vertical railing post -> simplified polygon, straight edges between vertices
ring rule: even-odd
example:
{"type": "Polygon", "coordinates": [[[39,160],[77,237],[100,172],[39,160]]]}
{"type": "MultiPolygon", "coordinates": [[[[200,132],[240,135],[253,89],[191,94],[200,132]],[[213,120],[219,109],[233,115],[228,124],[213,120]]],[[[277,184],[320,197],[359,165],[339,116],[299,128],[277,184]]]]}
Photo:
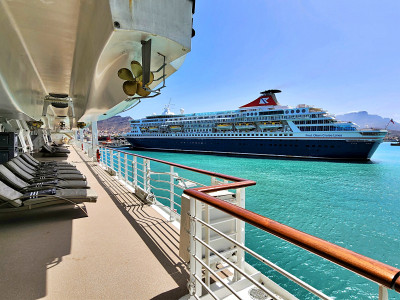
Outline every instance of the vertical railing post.
{"type": "Polygon", "coordinates": [[[128,183],[129,183],[128,172],[128,154],[126,153],[124,153],[124,170],[125,170],[124,174],[125,182],[128,183]]]}
{"type": "Polygon", "coordinates": [[[201,206],[202,206],[200,201],[195,201],[197,200],[190,196],[190,219],[191,217],[190,226],[190,291],[191,295],[195,295],[200,297],[202,293],[202,287],[200,283],[198,283],[195,277],[202,278],[202,265],[194,258],[202,259],[202,255],[201,246],[196,241],[196,237],[201,239],[202,231],[201,224],[195,221],[195,218],[201,218],[201,212],[202,214],[201,206]]]}
{"type": "Polygon", "coordinates": [[[133,186],[136,187],[137,185],[137,156],[133,156],[132,166],[133,176],[133,186]]]}
{"type": "MultiPolygon", "coordinates": [[[[237,242],[244,246],[245,242],[245,222],[238,219],[236,219],[236,238],[237,242]]],[[[237,205],[243,208],[245,208],[245,188],[241,188],[236,190],[236,197],[237,205]]],[[[238,248],[237,253],[237,265],[242,271],[244,267],[244,263],[245,255],[244,251],[242,248],[238,248]]],[[[239,272],[235,271],[234,276],[234,281],[239,281],[242,277],[242,276],[239,272]]]]}
{"type": "Polygon", "coordinates": [[[120,151],[116,152],[118,153],[117,158],[118,156],[117,160],[118,158],[118,171],[117,175],[119,179],[122,179],[122,175],[121,162],[121,153],[120,151]]]}
{"type": "MultiPolygon", "coordinates": [[[[195,215],[197,219],[203,219],[202,214],[202,209],[203,205],[202,205],[201,201],[195,200],[196,207],[195,209],[196,213],[195,215]]],[[[201,240],[203,240],[202,231],[202,227],[201,223],[197,222],[195,222],[195,236],[201,240]]],[[[197,242],[195,246],[196,250],[195,249],[195,254],[197,258],[202,259],[202,250],[203,246],[199,243],[197,242]]],[[[196,259],[196,274],[198,278],[202,278],[202,266],[196,259]]],[[[202,288],[201,284],[197,284],[196,287],[196,293],[198,296],[202,296],[202,288]]]]}
{"type": "Polygon", "coordinates": [[[113,151],[114,150],[110,149],[110,169],[114,171],[114,158],[113,151]]]}
{"type": "Polygon", "coordinates": [[[145,163],[146,169],[146,174],[145,178],[146,182],[146,188],[147,186],[146,192],[149,194],[151,190],[151,183],[150,178],[151,174],[150,169],[150,160],[146,160],[146,165],[145,163]]]}
{"type": "Polygon", "coordinates": [[[147,160],[145,159],[143,159],[143,167],[142,171],[143,179],[143,190],[147,192],[147,160]]]}
{"type": "Polygon", "coordinates": [[[170,166],[170,220],[171,222],[175,220],[174,203],[174,167],[172,166],[170,166]]]}
{"type": "Polygon", "coordinates": [[[216,184],[216,177],[212,176],[211,179],[211,184],[212,186],[216,184]]]}
{"type": "Polygon", "coordinates": [[[388,300],[388,292],[387,288],[381,285],[379,285],[379,295],[378,299],[381,300],[388,300]]]}
{"type": "Polygon", "coordinates": [[[107,163],[106,167],[110,167],[110,149],[106,149],[107,156],[107,160],[106,165],[107,163]]]}
{"type": "MultiPolygon", "coordinates": [[[[204,206],[205,210],[204,217],[204,221],[208,224],[210,224],[210,206],[206,204],[204,206]]],[[[210,245],[210,231],[209,227],[205,226],[205,243],[208,245],[210,245]]],[[[205,249],[205,264],[210,267],[210,251],[206,246],[205,249]]],[[[206,270],[205,268],[205,283],[209,288],[211,283],[210,280],[210,273],[207,268],[206,270]]]]}

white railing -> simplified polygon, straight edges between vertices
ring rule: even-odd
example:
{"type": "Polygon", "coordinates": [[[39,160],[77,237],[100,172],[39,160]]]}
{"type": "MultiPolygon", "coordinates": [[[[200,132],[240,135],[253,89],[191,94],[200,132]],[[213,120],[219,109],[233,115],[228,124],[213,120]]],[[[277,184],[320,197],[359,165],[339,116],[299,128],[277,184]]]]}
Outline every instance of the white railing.
{"type": "Polygon", "coordinates": [[[104,147],[100,147],[101,163],[102,167],[114,172],[119,179],[131,187],[139,198],[162,207],[169,212],[170,221],[180,221],[180,255],[188,264],[190,272],[189,293],[194,299],[221,299],[233,295],[240,299],[248,298],[249,289],[255,289],[254,291],[263,297],[269,296],[273,298],[296,299],[293,295],[250,266],[245,261],[245,253],[286,277],[311,293],[322,299],[332,299],[319,290],[245,246],[245,222],[273,234],[342,266],[378,284],[378,297],[383,300],[388,298],[388,287],[400,291],[400,270],[384,264],[304,233],[244,209],[245,203],[245,187],[255,184],[254,182],[222,174],[210,172],[104,147]],[[191,174],[184,177],[177,172],[191,174]]]}

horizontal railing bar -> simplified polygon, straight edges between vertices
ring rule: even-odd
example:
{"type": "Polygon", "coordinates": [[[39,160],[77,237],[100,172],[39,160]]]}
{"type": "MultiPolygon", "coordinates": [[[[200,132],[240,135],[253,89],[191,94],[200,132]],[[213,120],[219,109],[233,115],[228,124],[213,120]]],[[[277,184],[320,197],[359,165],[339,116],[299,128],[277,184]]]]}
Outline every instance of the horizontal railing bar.
{"type": "MultiPolygon", "coordinates": [[[[197,185],[202,186],[206,186],[206,185],[196,182],[192,180],[183,178],[182,177],[178,177],[174,179],[181,180],[191,182],[197,185]]],[[[165,183],[171,184],[170,181],[168,181],[157,179],[149,178],[153,181],[165,183]]],[[[172,183],[174,186],[183,190],[186,188],[184,186],[173,183],[172,183]]],[[[154,174],[158,175],[162,175],[164,174],[151,173],[151,175],[155,175],[154,174]]]]}
{"type": "Polygon", "coordinates": [[[192,180],[190,179],[185,178],[181,177],[176,178],[185,182],[187,182],[185,181],[193,183],[199,186],[205,187],[206,185],[192,180]]]}
{"type": "MultiPolygon", "coordinates": [[[[167,200],[171,200],[169,198],[162,196],[153,195],[157,198],[166,199],[167,200]]],[[[164,203],[163,205],[165,206],[164,203]]]]}
{"type": "Polygon", "coordinates": [[[213,197],[199,191],[197,189],[207,190],[207,188],[196,188],[183,191],[186,194],[200,200],[205,203],[214,207],[254,226],[281,238],[311,252],[327,259],[360,275],[390,288],[394,288],[400,292],[400,280],[396,277],[400,270],[347,249],[300,231],[248,210],[213,197]]]}
{"type": "Polygon", "coordinates": [[[279,237],[309,251],[318,255],[373,281],[400,292],[400,270],[393,267],[334,244],[295,229],[240,207],[218,199],[207,194],[214,191],[242,188],[257,184],[254,181],[186,166],[119,150],[117,151],[145,159],[203,174],[231,181],[234,181],[231,183],[214,186],[186,189],[184,193],[221,210],[237,218],[263,230],[279,237]]]}
{"type": "MultiPolygon", "coordinates": [[[[196,168],[174,163],[161,160],[136,154],[132,154],[132,153],[120,150],[115,150],[113,151],[117,151],[145,159],[151,160],[157,162],[168,165],[173,166],[195,172],[207,175],[224,179],[234,181],[239,181],[243,180],[243,179],[236,177],[219,173],[209,171],[196,168]]],[[[101,147],[109,149],[111,149],[107,147],[101,146],[101,147]]]]}
{"type": "Polygon", "coordinates": [[[150,187],[156,190],[164,191],[169,192],[170,192],[170,190],[162,188],[156,187],[152,185],[150,185],[150,187]]]}
{"type": "Polygon", "coordinates": [[[170,184],[170,182],[168,181],[156,179],[150,177],[150,180],[154,182],[158,182],[170,184]]]}
{"type": "Polygon", "coordinates": [[[230,237],[209,224],[197,218],[193,218],[197,221],[203,225],[209,228],[229,241],[238,247],[242,249],[257,259],[273,269],[286,277],[300,286],[317,296],[323,299],[332,299],[317,289],[308,284],[297,277],[278,266],[267,259],[263,257],[247,247],[239,243],[235,240],[230,237]]]}
{"type": "MultiPolygon", "coordinates": [[[[263,285],[253,278],[247,274],[237,266],[222,255],[212,247],[197,237],[195,235],[194,239],[207,248],[222,260],[229,265],[243,276],[250,281],[259,288],[269,295],[272,293],[266,289],[263,285]]],[[[328,300],[330,300],[329,297],[328,300]]]]}
{"type": "Polygon", "coordinates": [[[199,258],[197,256],[193,255],[193,256],[195,259],[197,261],[213,275],[218,281],[228,289],[229,289],[229,291],[239,299],[241,299],[241,298],[237,293],[229,284],[225,283],[221,277],[213,270],[199,258]]]}

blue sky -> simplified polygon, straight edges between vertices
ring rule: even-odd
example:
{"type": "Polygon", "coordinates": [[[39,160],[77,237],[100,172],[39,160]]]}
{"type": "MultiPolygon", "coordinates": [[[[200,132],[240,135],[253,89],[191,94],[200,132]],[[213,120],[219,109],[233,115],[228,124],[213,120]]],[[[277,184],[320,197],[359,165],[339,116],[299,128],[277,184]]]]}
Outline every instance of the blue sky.
{"type": "Polygon", "coordinates": [[[278,99],[282,105],[308,104],[323,108],[334,114],[363,110],[386,117],[391,117],[400,123],[400,0],[331,1],[311,0],[247,0],[201,0],[196,2],[196,12],[194,16],[196,35],[192,40],[192,49],[182,67],[166,81],[167,86],[158,97],[145,100],[132,110],[122,114],[137,118],[161,112],[171,98],[172,111],[178,113],[180,108],[184,108],[186,113],[234,109],[255,99],[264,89],[281,89],[278,99]]]}

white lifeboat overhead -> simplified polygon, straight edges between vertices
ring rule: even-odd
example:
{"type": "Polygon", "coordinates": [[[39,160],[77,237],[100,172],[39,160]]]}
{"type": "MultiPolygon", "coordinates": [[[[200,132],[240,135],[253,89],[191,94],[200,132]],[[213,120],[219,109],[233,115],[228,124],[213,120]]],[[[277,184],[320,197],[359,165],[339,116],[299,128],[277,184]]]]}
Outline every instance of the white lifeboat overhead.
{"type": "Polygon", "coordinates": [[[137,61],[143,64],[142,45],[151,40],[151,50],[145,53],[147,65],[155,78],[147,88],[152,90],[163,83],[163,79],[171,75],[180,67],[186,55],[191,49],[193,1],[171,0],[126,1],[106,0],[65,0],[37,1],[29,0],[7,1],[0,0],[0,35],[2,39],[0,46],[0,115],[7,118],[34,120],[39,120],[44,116],[51,122],[58,122],[63,118],[72,119],[74,125],[78,120],[88,123],[93,120],[111,117],[138,101],[127,97],[122,88],[123,81],[117,75],[119,69],[129,67],[132,61],[137,61]],[[67,107],[61,108],[52,106],[53,101],[65,102],[67,107]],[[51,94],[63,95],[63,99],[48,100],[51,94]]]}

